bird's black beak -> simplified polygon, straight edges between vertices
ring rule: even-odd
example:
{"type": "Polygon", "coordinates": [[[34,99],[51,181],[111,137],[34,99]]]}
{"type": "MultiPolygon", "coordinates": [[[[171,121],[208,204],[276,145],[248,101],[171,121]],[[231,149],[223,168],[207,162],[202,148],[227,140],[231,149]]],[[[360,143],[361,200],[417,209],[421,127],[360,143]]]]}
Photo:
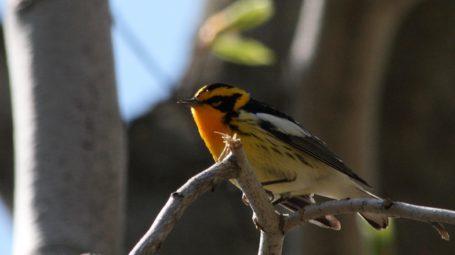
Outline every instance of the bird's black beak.
{"type": "Polygon", "coordinates": [[[177,101],[178,104],[184,104],[190,106],[190,107],[200,104],[200,102],[195,98],[187,98],[189,99],[185,99],[177,101]]]}

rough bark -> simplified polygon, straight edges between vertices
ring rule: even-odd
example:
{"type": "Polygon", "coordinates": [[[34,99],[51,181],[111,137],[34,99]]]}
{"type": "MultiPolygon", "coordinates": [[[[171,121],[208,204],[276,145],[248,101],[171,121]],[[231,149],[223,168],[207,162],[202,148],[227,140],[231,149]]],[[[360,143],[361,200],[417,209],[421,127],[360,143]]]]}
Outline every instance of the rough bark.
{"type": "Polygon", "coordinates": [[[121,254],[123,241],[123,219],[125,154],[123,128],[118,111],[111,44],[109,11],[107,1],[103,0],[74,1],[70,0],[42,1],[10,0],[7,4],[5,22],[7,49],[12,85],[13,110],[15,134],[15,149],[16,185],[14,215],[14,254],[77,254],[87,252],[94,252],[106,254],[121,254]]]}

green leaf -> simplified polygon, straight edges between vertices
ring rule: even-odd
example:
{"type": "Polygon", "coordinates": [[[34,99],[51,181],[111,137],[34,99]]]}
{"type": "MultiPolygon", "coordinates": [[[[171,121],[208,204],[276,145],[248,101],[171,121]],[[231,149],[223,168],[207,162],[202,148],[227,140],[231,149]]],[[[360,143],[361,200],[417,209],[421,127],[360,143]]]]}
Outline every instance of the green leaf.
{"type": "Polygon", "coordinates": [[[236,34],[222,34],[215,40],[212,46],[212,50],[215,55],[224,60],[238,64],[255,66],[258,65],[269,65],[273,64],[275,59],[273,51],[266,46],[260,42],[253,39],[243,38],[236,34]]]}
{"type": "Polygon", "coordinates": [[[223,11],[225,15],[225,30],[247,30],[258,26],[266,22],[272,17],[274,12],[273,3],[271,0],[240,0],[235,2],[230,5],[223,11]]]}
{"type": "Polygon", "coordinates": [[[391,217],[389,220],[389,225],[387,229],[378,231],[372,228],[366,221],[362,221],[359,225],[363,239],[365,240],[368,254],[375,255],[391,255],[395,254],[394,250],[395,230],[395,225],[394,221],[391,217]]]}

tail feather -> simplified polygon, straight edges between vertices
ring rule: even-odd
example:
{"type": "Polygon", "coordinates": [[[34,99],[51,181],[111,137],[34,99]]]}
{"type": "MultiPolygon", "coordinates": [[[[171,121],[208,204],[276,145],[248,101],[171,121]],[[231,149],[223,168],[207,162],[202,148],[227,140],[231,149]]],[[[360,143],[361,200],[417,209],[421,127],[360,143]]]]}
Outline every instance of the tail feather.
{"type": "MultiPolygon", "coordinates": [[[[308,205],[316,203],[312,195],[305,195],[303,196],[299,196],[287,198],[283,198],[279,199],[279,204],[283,207],[291,211],[296,211],[308,205]]],[[[378,230],[384,229],[388,227],[389,221],[388,217],[380,214],[370,213],[359,213],[372,227],[378,230]]],[[[337,230],[341,230],[341,224],[335,216],[331,215],[327,215],[310,221],[310,223],[314,224],[320,227],[332,229],[337,230]]],[[[360,187],[355,187],[355,190],[351,189],[349,193],[344,196],[339,197],[344,198],[348,197],[353,198],[370,198],[381,199],[381,198],[360,187]]],[[[337,197],[332,196],[333,199],[337,197]]]]}
{"type": "MultiPolygon", "coordinates": [[[[378,230],[384,229],[388,227],[389,222],[389,218],[386,216],[378,214],[370,213],[359,213],[372,227],[378,230]]],[[[379,200],[383,199],[374,194],[362,188],[358,188],[359,194],[360,192],[359,196],[355,196],[361,198],[361,197],[368,198],[374,198],[379,200]]]]}
{"type": "MultiPolygon", "coordinates": [[[[304,195],[306,196],[301,196],[288,198],[278,203],[280,205],[288,210],[292,211],[296,211],[310,204],[314,204],[315,202],[314,198],[309,195],[304,195]]],[[[341,230],[341,224],[339,220],[335,216],[331,215],[327,215],[310,221],[309,222],[317,226],[324,228],[335,230],[341,230]]]]}
{"type": "Polygon", "coordinates": [[[378,230],[384,229],[388,227],[389,221],[388,217],[379,214],[365,213],[360,213],[361,216],[374,228],[378,230]]]}

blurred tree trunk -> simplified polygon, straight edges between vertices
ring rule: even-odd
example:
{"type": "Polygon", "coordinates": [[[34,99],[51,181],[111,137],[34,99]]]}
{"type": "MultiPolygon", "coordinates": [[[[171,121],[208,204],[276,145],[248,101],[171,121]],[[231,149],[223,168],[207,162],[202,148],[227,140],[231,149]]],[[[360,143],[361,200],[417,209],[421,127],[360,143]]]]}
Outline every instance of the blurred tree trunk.
{"type": "MultiPolygon", "coordinates": [[[[350,166],[373,186],[378,194],[380,181],[376,172],[378,114],[380,98],[380,86],[391,43],[403,18],[413,1],[358,1],[354,0],[338,1],[317,1],[307,0],[303,6],[301,22],[308,22],[299,25],[300,29],[292,47],[290,64],[293,100],[297,118],[302,120],[308,128],[323,139],[350,166]],[[317,19],[316,11],[322,12],[321,19],[317,19]],[[315,15],[313,19],[308,15],[315,15]]],[[[341,233],[329,232],[325,230],[306,227],[302,230],[304,241],[300,244],[306,254],[366,254],[353,217],[343,217],[341,233]]]]}
{"type": "MultiPolygon", "coordinates": [[[[195,47],[191,62],[180,86],[170,99],[157,105],[150,113],[131,124],[129,131],[130,171],[128,201],[128,246],[131,247],[147,229],[171,193],[193,175],[214,162],[201,140],[192,119],[189,109],[175,103],[179,99],[189,97],[202,85],[215,82],[225,82],[243,87],[253,92],[259,98],[277,105],[283,105],[287,102],[281,95],[285,94],[282,88],[282,80],[287,73],[284,68],[287,63],[287,54],[294,34],[295,24],[298,18],[301,0],[275,1],[275,16],[267,23],[252,31],[248,35],[265,43],[277,53],[277,62],[274,66],[251,67],[240,66],[228,63],[214,57],[209,51],[195,47]]],[[[214,194],[207,195],[188,210],[175,230],[161,248],[160,254],[179,254],[183,251],[187,254],[257,254],[259,235],[251,221],[251,210],[242,204],[240,192],[229,183],[215,190],[214,194]]],[[[215,13],[232,1],[221,0],[215,1],[209,0],[206,7],[205,17],[215,13]]]]}
{"type": "Polygon", "coordinates": [[[6,57],[3,33],[3,28],[0,26],[0,196],[8,208],[12,210],[13,186],[13,157],[12,124],[11,104],[9,86],[9,79],[6,61],[6,57]]]}
{"type": "MultiPolygon", "coordinates": [[[[455,209],[455,132],[455,0],[438,0],[436,1],[422,1],[401,26],[392,53],[392,57],[385,78],[384,99],[381,117],[380,159],[385,193],[392,198],[424,205],[455,209]]],[[[433,230],[414,222],[399,220],[397,224],[397,254],[454,254],[455,242],[445,242],[440,240],[433,230]]],[[[454,228],[448,228],[453,236],[454,228]]]]}
{"type": "MultiPolygon", "coordinates": [[[[297,120],[301,120],[311,131],[325,140],[351,167],[371,184],[379,195],[400,199],[398,191],[406,190],[410,195],[420,187],[410,189],[404,184],[412,173],[398,177],[397,168],[401,171],[402,165],[395,166],[393,162],[402,156],[398,148],[389,149],[385,146],[396,146],[397,140],[407,142],[414,130],[396,131],[407,123],[389,124],[393,118],[405,119],[398,111],[381,117],[382,107],[388,111],[395,111],[402,99],[396,97],[403,84],[398,84],[401,80],[401,65],[408,65],[410,78],[413,71],[420,72],[406,84],[411,91],[415,81],[437,83],[443,78],[443,84],[455,84],[451,77],[454,57],[446,52],[454,52],[451,34],[453,25],[419,34],[409,25],[401,28],[403,22],[419,1],[404,0],[398,1],[315,1],[307,0],[301,10],[301,1],[276,1],[276,16],[268,23],[247,34],[267,43],[277,54],[277,62],[274,66],[248,67],[225,63],[213,57],[208,50],[195,49],[191,63],[181,85],[169,100],[161,103],[147,115],[133,123],[129,129],[131,178],[129,188],[128,215],[128,245],[132,245],[148,227],[170,193],[196,172],[212,162],[198,135],[188,110],[175,104],[176,99],[191,96],[201,85],[214,82],[226,82],[246,88],[256,97],[286,111],[291,107],[297,120]],[[418,51],[430,58],[437,47],[439,56],[423,62],[436,63],[426,72],[422,71],[428,66],[420,62],[418,51]],[[443,45],[433,43],[431,48],[423,50],[419,40],[432,37],[443,45]],[[392,58],[392,69],[387,68],[391,51],[398,56],[406,52],[417,55],[411,58],[392,58]],[[395,85],[388,85],[383,98],[384,76],[389,71],[387,82],[395,78],[395,85]],[[389,158],[384,161],[384,172],[378,173],[378,156],[389,158]],[[403,41],[394,49],[397,34],[404,36],[403,41]],[[301,44],[309,44],[304,40],[313,40],[306,49],[301,44]],[[306,18],[317,22],[311,25],[306,18]],[[300,24],[296,27],[300,15],[300,24]]],[[[160,254],[177,254],[183,251],[187,254],[254,254],[257,250],[257,234],[249,221],[250,211],[239,203],[240,194],[227,185],[215,190],[215,194],[206,196],[191,208],[163,246],[160,254]]],[[[302,232],[306,238],[292,236],[286,239],[287,247],[285,254],[366,254],[352,216],[343,220],[343,229],[341,233],[305,226],[302,232]]],[[[418,163],[411,146],[424,146],[418,158],[425,158],[423,151],[434,147],[434,140],[446,142],[440,148],[451,148],[454,139],[439,137],[452,131],[452,89],[441,85],[435,98],[446,96],[436,107],[439,115],[430,115],[434,111],[426,111],[426,125],[439,122],[435,118],[444,118],[440,125],[431,129],[435,138],[424,143],[415,135],[407,155],[413,164],[406,169],[411,172],[418,163]]],[[[430,24],[453,24],[452,7],[442,11],[447,4],[447,0],[442,5],[440,1],[428,11],[434,15],[419,16],[421,27],[430,30],[435,28],[430,24]]],[[[427,200],[446,201],[446,204],[431,204],[436,206],[447,205],[449,209],[452,190],[447,188],[436,197],[428,196],[427,200]]],[[[448,157],[454,151],[449,149],[445,154],[434,150],[445,158],[435,155],[441,167],[449,169],[453,165],[448,157]]],[[[418,230],[409,231],[399,230],[399,239],[407,237],[401,244],[411,245],[418,230]]],[[[224,6],[230,1],[208,1],[206,17],[224,6]]],[[[424,181],[434,189],[434,183],[427,181],[432,178],[434,168],[427,163],[419,166],[427,170],[419,185],[424,181]]],[[[444,177],[451,175],[441,171],[437,180],[446,187],[452,187],[444,177]]],[[[415,104],[410,104],[409,109],[423,107],[420,100],[413,98],[415,104]]],[[[435,243],[448,244],[438,240],[432,231],[428,230],[435,243]]],[[[409,245],[398,249],[408,255],[409,245]]],[[[414,121],[406,128],[413,129],[414,121]]]]}
{"type": "Polygon", "coordinates": [[[11,72],[15,142],[16,187],[14,213],[14,254],[78,254],[88,252],[108,254],[122,254],[125,156],[123,128],[118,111],[111,44],[109,8],[106,0],[74,1],[70,0],[44,1],[9,0],[6,9],[5,25],[9,66],[11,72]]]}

